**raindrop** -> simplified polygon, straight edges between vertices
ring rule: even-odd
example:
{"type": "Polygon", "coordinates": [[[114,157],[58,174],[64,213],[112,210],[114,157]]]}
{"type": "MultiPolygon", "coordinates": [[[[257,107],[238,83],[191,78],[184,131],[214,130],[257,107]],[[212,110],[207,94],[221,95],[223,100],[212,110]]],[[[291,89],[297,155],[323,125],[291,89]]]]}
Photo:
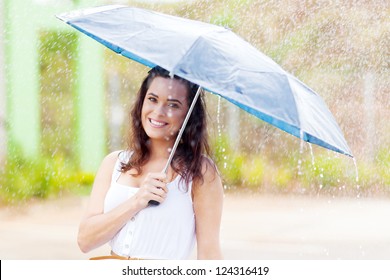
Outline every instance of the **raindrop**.
{"type": "Polygon", "coordinates": [[[352,158],[355,168],[355,172],[356,180],[357,184],[359,181],[359,177],[357,163],[355,158],[352,158]]]}
{"type": "Polygon", "coordinates": [[[221,110],[221,96],[218,96],[217,113],[217,125],[218,135],[219,139],[220,139],[222,135],[221,128],[220,114],[221,110]]]}
{"type": "Polygon", "coordinates": [[[299,156],[297,170],[298,168],[298,175],[303,175],[302,168],[302,162],[301,158],[303,153],[304,139],[303,141],[304,133],[301,129],[300,131],[300,143],[299,156]]]}
{"type": "Polygon", "coordinates": [[[313,150],[311,143],[307,143],[309,144],[310,153],[312,162],[312,165],[315,171],[315,161],[314,157],[313,150]]]}
{"type": "Polygon", "coordinates": [[[173,82],[173,76],[171,76],[171,80],[170,78],[168,88],[170,90],[172,90],[173,86],[172,84],[173,82]]]}
{"type": "Polygon", "coordinates": [[[300,130],[300,140],[301,138],[300,145],[300,154],[303,154],[303,150],[304,140],[303,141],[304,137],[304,133],[303,130],[300,130]]]}
{"type": "Polygon", "coordinates": [[[303,175],[303,173],[301,169],[302,169],[302,160],[300,159],[298,159],[298,166],[297,167],[298,171],[298,175],[303,175]]]}

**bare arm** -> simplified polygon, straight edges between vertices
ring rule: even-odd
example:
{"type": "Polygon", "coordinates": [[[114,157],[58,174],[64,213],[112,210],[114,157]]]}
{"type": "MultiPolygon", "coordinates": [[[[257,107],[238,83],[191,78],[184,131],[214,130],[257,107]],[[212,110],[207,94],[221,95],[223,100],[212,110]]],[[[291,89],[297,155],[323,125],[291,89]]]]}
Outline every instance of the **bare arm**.
{"type": "Polygon", "coordinates": [[[144,182],[136,194],[115,208],[104,214],[104,200],[111,183],[111,178],[114,166],[118,156],[118,152],[114,152],[105,157],[96,175],[88,206],[85,214],[79,226],[78,241],[79,247],[83,252],[87,252],[104,244],[113,238],[118,231],[125,225],[127,221],[137,213],[148,205],[148,201],[152,199],[161,202],[165,199],[166,193],[166,187],[161,185],[162,183],[154,178],[164,175],[156,174],[148,175],[144,182]],[[161,189],[155,187],[156,181],[161,189]]]}
{"type": "Polygon", "coordinates": [[[223,259],[220,246],[220,229],[223,201],[223,189],[220,177],[213,165],[215,165],[209,160],[205,158],[204,165],[205,174],[203,185],[201,181],[198,185],[194,186],[194,207],[196,223],[197,249],[197,259],[223,259]]]}

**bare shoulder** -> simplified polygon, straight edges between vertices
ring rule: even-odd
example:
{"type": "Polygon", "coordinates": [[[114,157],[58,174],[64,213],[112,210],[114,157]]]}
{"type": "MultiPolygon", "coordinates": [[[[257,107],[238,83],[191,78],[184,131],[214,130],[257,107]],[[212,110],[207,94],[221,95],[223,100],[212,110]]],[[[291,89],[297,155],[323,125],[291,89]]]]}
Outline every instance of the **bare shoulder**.
{"type": "Polygon", "coordinates": [[[101,169],[103,167],[113,167],[118,159],[120,154],[123,151],[118,151],[120,150],[112,152],[105,156],[105,157],[102,161],[101,165],[101,169]]]}
{"type": "Polygon", "coordinates": [[[202,161],[202,168],[203,180],[200,181],[195,183],[194,193],[195,191],[195,193],[204,192],[202,191],[209,192],[211,188],[218,192],[223,190],[221,179],[217,167],[213,160],[209,157],[203,156],[202,161]]]}
{"type": "Polygon", "coordinates": [[[214,161],[210,158],[205,156],[203,156],[202,161],[202,174],[204,175],[204,179],[207,181],[212,181],[216,179],[220,178],[220,177],[217,166],[214,161]]]}
{"type": "Polygon", "coordinates": [[[110,179],[111,179],[111,175],[114,167],[121,151],[115,151],[105,156],[105,157],[102,161],[98,171],[97,172],[95,179],[95,185],[101,181],[106,181],[110,179]]]}
{"type": "Polygon", "coordinates": [[[115,161],[119,158],[119,154],[123,152],[124,151],[118,150],[116,151],[114,151],[105,156],[104,161],[115,161]]]}
{"type": "Polygon", "coordinates": [[[105,156],[100,165],[99,169],[96,174],[92,190],[90,196],[89,202],[85,216],[85,217],[89,217],[103,212],[103,204],[105,196],[110,186],[110,184],[114,167],[120,153],[120,151],[115,151],[105,156]]]}

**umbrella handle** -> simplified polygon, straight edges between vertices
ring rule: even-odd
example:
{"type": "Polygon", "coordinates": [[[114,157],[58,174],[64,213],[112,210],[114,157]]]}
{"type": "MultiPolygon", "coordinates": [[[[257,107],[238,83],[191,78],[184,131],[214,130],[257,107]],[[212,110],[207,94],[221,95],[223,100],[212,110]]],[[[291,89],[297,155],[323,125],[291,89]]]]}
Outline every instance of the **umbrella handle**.
{"type": "MultiPolygon", "coordinates": [[[[163,170],[161,171],[166,174],[167,174],[168,170],[176,150],[186,126],[189,119],[199,96],[202,88],[199,86],[193,100],[184,120],[182,125],[176,138],[174,145],[171,150],[169,157],[165,166],[163,170]]],[[[159,205],[160,203],[154,200],[150,200],[148,205],[159,205]]]]}

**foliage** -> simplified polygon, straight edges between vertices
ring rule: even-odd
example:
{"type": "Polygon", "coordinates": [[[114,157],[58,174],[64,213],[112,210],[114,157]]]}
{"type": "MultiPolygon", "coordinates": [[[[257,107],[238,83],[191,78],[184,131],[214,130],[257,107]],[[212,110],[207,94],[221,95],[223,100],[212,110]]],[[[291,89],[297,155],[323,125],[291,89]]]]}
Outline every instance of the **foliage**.
{"type": "Polygon", "coordinates": [[[388,186],[390,186],[390,151],[387,146],[387,148],[380,149],[376,158],[376,163],[378,167],[378,172],[381,179],[382,179],[381,184],[388,186]]]}
{"type": "Polygon", "coordinates": [[[348,157],[329,151],[319,151],[314,154],[306,152],[292,152],[284,155],[283,159],[275,161],[272,154],[240,152],[231,148],[228,136],[220,136],[218,141],[212,143],[213,150],[216,151],[215,158],[225,185],[227,189],[250,189],[256,191],[300,193],[314,194],[349,195],[355,196],[366,195],[370,196],[390,194],[389,184],[390,172],[390,153],[386,150],[378,154],[376,163],[369,164],[365,161],[358,161],[355,167],[353,160],[348,157]]]}
{"type": "Polygon", "coordinates": [[[69,192],[80,194],[89,192],[94,176],[83,172],[77,169],[76,164],[60,156],[50,157],[43,156],[38,158],[34,158],[28,159],[24,157],[18,152],[7,157],[4,167],[0,172],[0,204],[13,204],[22,201],[27,201],[33,198],[37,198],[41,199],[60,195],[69,192]]]}
{"type": "Polygon", "coordinates": [[[304,171],[302,175],[305,179],[305,181],[309,181],[313,184],[322,188],[328,188],[336,186],[340,183],[340,179],[343,178],[345,173],[347,169],[343,160],[339,157],[335,157],[332,155],[320,155],[315,158],[314,162],[306,160],[303,167],[304,171]]]}
{"type": "Polygon", "coordinates": [[[214,143],[215,159],[220,171],[223,178],[232,185],[240,185],[242,177],[242,168],[244,159],[240,154],[236,153],[231,149],[228,136],[219,138],[217,143],[214,143]]]}
{"type": "Polygon", "coordinates": [[[292,169],[286,168],[281,166],[280,168],[269,168],[269,173],[266,174],[274,174],[276,175],[272,176],[271,183],[273,185],[277,188],[275,189],[283,190],[288,189],[288,187],[293,181],[294,173],[292,169]]]}
{"type": "Polygon", "coordinates": [[[247,157],[245,161],[242,165],[242,178],[241,180],[242,184],[251,189],[255,189],[262,185],[265,174],[264,175],[266,168],[266,162],[259,156],[253,156],[251,157],[247,157]]]}

